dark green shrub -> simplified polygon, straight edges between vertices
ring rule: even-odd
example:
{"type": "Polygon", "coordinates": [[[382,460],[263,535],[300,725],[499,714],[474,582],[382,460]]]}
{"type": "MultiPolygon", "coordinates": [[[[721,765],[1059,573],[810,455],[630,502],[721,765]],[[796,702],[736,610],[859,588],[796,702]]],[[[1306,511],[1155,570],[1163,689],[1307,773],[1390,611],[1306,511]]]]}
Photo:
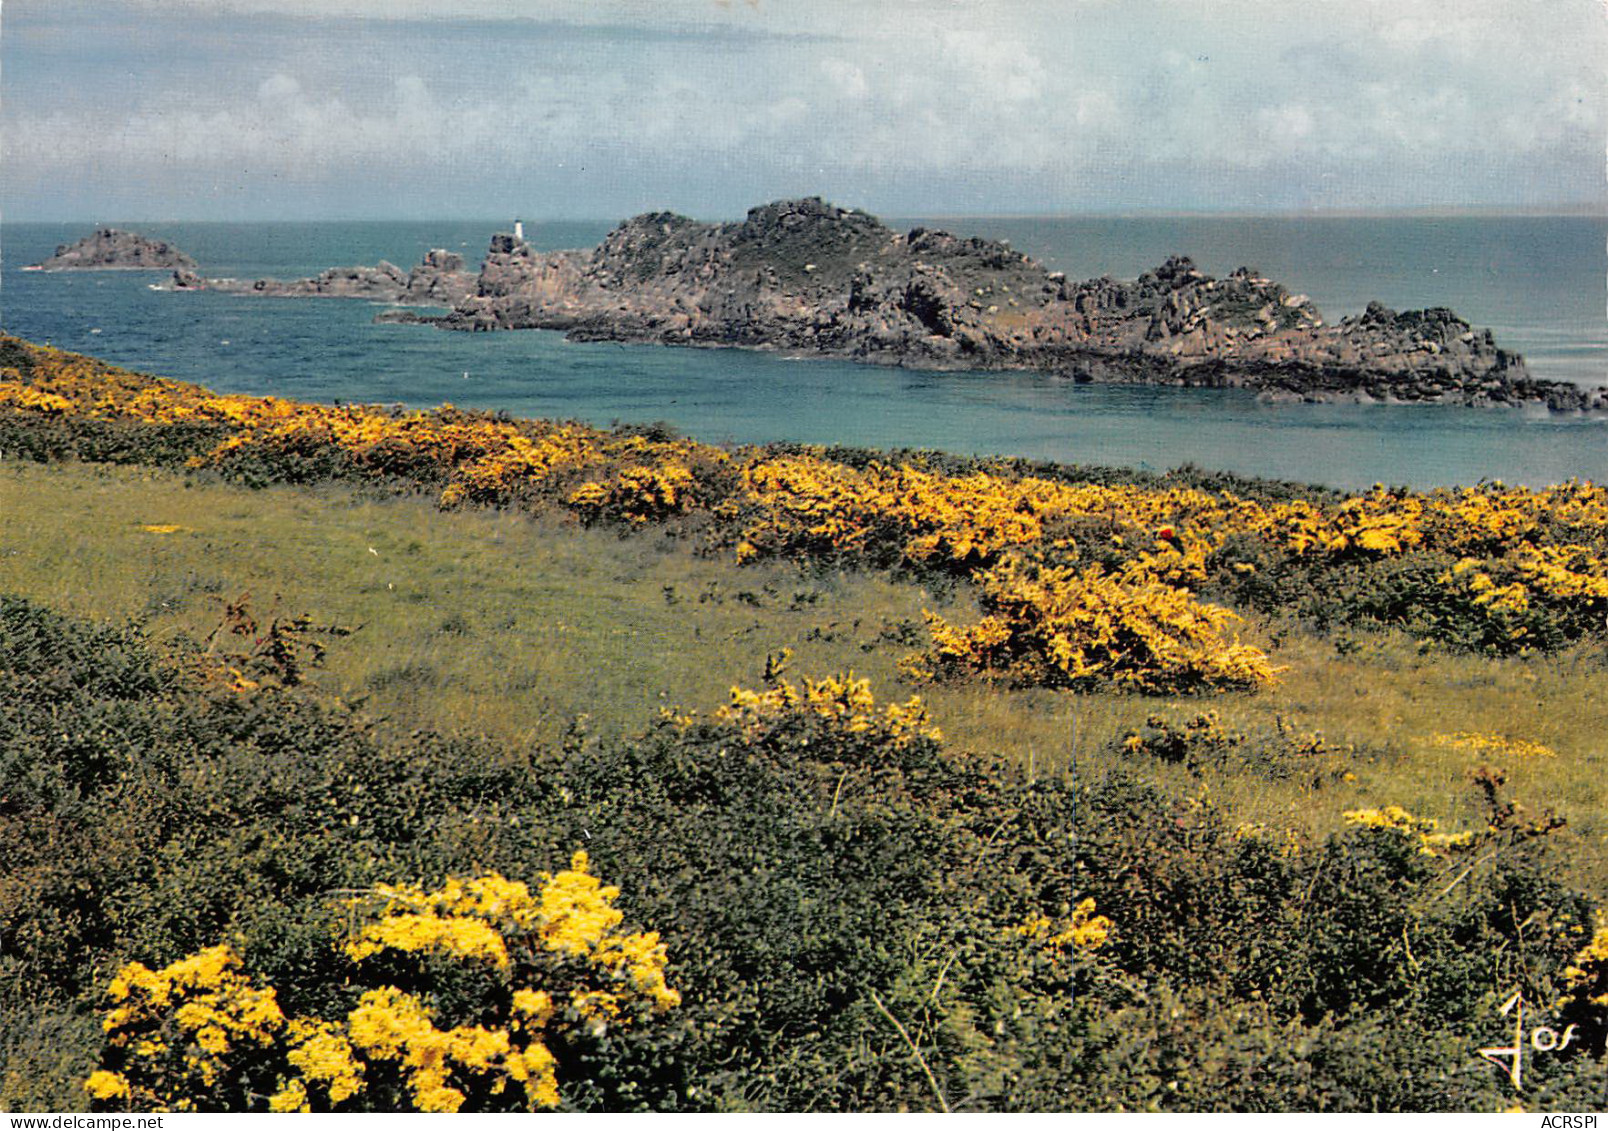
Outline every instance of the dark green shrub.
{"type": "MultiPolygon", "coordinates": [[[[1501,1110],[1515,1100],[1503,1074],[1476,1055],[1479,1047],[1504,1043],[1499,1004],[1510,992],[1521,991],[1541,1023],[1564,986],[1564,972],[1590,932],[1590,902],[1561,883],[1547,840],[1553,821],[1528,821],[1506,802],[1493,803],[1490,827],[1470,840],[1429,838],[1412,828],[1362,822],[1314,849],[1279,845],[1256,834],[1229,834],[1208,803],[1176,801],[1122,774],[1079,788],[1079,887],[1116,923],[1110,943],[1099,951],[1078,987],[1078,1092],[1093,1106],[1136,1109],[1501,1110]]],[[[1608,1064],[1581,1054],[1537,1058],[1536,1076],[1561,1095],[1579,1095],[1608,1079],[1608,1064]]],[[[1493,802],[1500,779],[1486,779],[1493,802]]]]}
{"type": "MultiPolygon", "coordinates": [[[[1026,781],[994,760],[945,751],[915,707],[875,705],[852,679],[753,692],[714,716],[666,716],[633,741],[597,740],[578,728],[561,749],[518,752],[423,733],[382,740],[362,717],[261,669],[251,688],[194,654],[160,658],[132,631],[82,625],[18,600],[0,604],[0,993],[0,1054],[7,1105],[77,1107],[101,1037],[93,1016],[108,972],[131,960],[156,965],[229,941],[293,1014],[338,1015],[350,993],[329,958],[345,895],[385,883],[499,872],[528,878],[587,848],[631,921],[661,929],[683,1003],[666,1024],[563,1045],[567,1104],[604,1109],[823,1108],[1501,1109],[1513,1101],[1504,1076],[1474,1052],[1503,1038],[1502,998],[1522,990],[1537,1021],[1581,1023],[1587,1041],[1529,1066],[1533,1098],[1585,1104],[1605,1083],[1600,1016],[1567,972],[1592,935],[1592,906],[1559,879],[1554,821],[1524,815],[1486,774],[1487,827],[1440,840],[1386,814],[1315,846],[1226,824],[1204,796],[1176,798],[1125,773],[1092,782],[1026,781]],[[1070,941],[1093,914],[1109,920],[1109,935],[1084,945],[1070,941]]],[[[476,1015],[476,986],[441,983],[454,1015],[476,1015]]]]}

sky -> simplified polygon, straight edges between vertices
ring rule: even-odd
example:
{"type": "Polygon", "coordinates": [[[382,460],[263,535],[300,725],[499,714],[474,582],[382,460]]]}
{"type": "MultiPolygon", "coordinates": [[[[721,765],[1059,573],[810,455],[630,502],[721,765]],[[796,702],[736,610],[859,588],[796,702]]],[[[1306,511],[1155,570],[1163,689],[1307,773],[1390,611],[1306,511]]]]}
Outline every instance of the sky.
{"type": "Polygon", "coordinates": [[[6,220],[614,218],[657,207],[719,219],[769,199],[812,194],[891,216],[1344,210],[1593,209],[1608,207],[1608,0],[307,0],[0,0],[0,212],[6,220]]]}

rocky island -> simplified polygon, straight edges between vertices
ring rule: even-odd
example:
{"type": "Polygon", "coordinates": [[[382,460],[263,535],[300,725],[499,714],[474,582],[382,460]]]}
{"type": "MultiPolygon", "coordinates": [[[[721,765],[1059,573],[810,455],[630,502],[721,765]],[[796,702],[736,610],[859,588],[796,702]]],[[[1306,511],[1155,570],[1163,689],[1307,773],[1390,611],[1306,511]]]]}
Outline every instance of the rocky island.
{"type": "Polygon", "coordinates": [[[1179,256],[1132,281],[1071,281],[1003,243],[924,229],[898,233],[870,215],[810,198],[755,207],[741,223],[705,223],[667,212],[643,214],[621,224],[594,249],[544,252],[506,233],[494,236],[477,284],[445,317],[386,316],[459,330],[556,329],[576,339],[755,348],[930,369],[1034,369],[1065,374],[1074,380],[1255,388],[1271,399],[1446,403],[1472,405],[1542,405],[1554,411],[1608,411],[1608,387],[1592,389],[1532,377],[1519,357],[1444,308],[1397,313],[1374,303],[1362,314],[1329,325],[1309,300],[1246,268],[1216,279],[1179,256]]]}
{"type": "Polygon", "coordinates": [[[431,249],[417,266],[407,271],[385,260],[374,266],[333,267],[309,278],[295,280],[212,278],[201,277],[194,268],[174,271],[171,289],[183,291],[209,290],[230,293],[282,297],[318,297],[359,298],[373,301],[422,305],[453,306],[475,291],[477,276],[466,270],[462,256],[442,249],[431,249]]]}
{"type": "Polygon", "coordinates": [[[194,271],[197,265],[193,259],[168,242],[113,228],[103,228],[71,245],[59,245],[52,256],[24,269],[48,271],[69,270],[175,270],[194,271]]]}
{"type": "Polygon", "coordinates": [[[1557,412],[1608,412],[1608,389],[1535,378],[1519,357],[1445,308],[1396,312],[1374,302],[1361,314],[1328,324],[1310,300],[1245,267],[1218,279],[1178,255],[1134,280],[1070,280],[1004,243],[922,228],[898,232],[866,213],[809,198],[756,206],[741,222],[707,223],[669,212],[644,213],[617,226],[596,248],[540,252],[515,234],[496,234],[478,275],[456,253],[434,248],[409,272],[385,260],[374,266],[335,267],[305,279],[203,278],[193,260],[165,242],[107,228],[66,247],[33,269],[170,268],[173,290],[292,297],[352,298],[402,305],[450,307],[444,316],[388,310],[377,320],[429,324],[452,330],[549,329],[577,339],[759,349],[926,369],[1039,370],[1086,382],[1251,388],[1272,401],[1434,403],[1479,406],[1538,406],[1557,412]]]}

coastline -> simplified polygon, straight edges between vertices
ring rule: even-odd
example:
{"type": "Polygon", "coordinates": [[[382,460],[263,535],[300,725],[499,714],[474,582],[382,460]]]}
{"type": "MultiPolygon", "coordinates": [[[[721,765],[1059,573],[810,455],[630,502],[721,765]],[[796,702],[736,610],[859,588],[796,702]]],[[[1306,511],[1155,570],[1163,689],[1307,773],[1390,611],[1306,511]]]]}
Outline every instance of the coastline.
{"type": "Polygon", "coordinates": [[[578,340],[772,347],[860,362],[933,370],[1066,372],[1076,381],[1259,389],[1282,399],[1424,402],[1474,407],[1531,403],[1559,413],[1608,411],[1608,383],[1592,388],[1533,377],[1522,357],[1444,307],[1397,312],[1371,300],[1363,313],[1330,324],[1310,299],[1245,266],[1216,278],[1177,254],[1131,281],[1102,277],[1075,282],[1004,242],[920,227],[899,234],[868,213],[811,197],[756,206],[742,223],[708,224],[669,212],[645,213],[620,223],[592,249],[544,252],[524,240],[522,230],[494,235],[478,274],[467,270],[463,255],[436,246],[409,272],[382,258],[376,266],[333,267],[302,279],[207,277],[176,247],[129,232],[102,228],[42,264],[97,269],[175,261],[170,289],[294,297],[355,297],[409,306],[450,305],[447,315],[381,314],[380,322],[416,322],[454,330],[557,329],[578,340]]]}
{"type": "MultiPolygon", "coordinates": [[[[1362,489],[1376,481],[1425,487],[1475,483],[1486,477],[1539,486],[1579,476],[1608,481],[1601,420],[1560,413],[1478,413],[1415,401],[1421,412],[1403,413],[1340,395],[1258,398],[1256,390],[1076,382],[1068,375],[1026,370],[971,373],[847,362],[783,346],[713,352],[565,343],[561,332],[508,336],[478,344],[419,328],[368,325],[386,306],[375,303],[249,303],[225,294],[177,297],[146,293],[162,274],[107,273],[98,277],[19,272],[7,279],[7,328],[66,348],[114,356],[118,363],[246,393],[274,393],[324,401],[385,401],[425,407],[447,401],[516,415],[582,419],[595,424],[663,421],[689,435],[742,442],[786,440],[883,448],[918,447],[1163,469],[1185,464],[1362,489]],[[797,367],[782,360],[806,357],[817,364],[797,367]]],[[[1267,276],[1296,278],[1329,309],[1346,312],[1347,296],[1380,293],[1409,300],[1444,296],[1460,308],[1491,311],[1495,297],[1478,288],[1449,291],[1428,276],[1428,264],[1452,265],[1476,236],[1507,261],[1537,242],[1578,246],[1597,229],[1594,223],[1429,226],[1401,223],[1381,245],[1366,225],[1335,223],[1333,241],[1302,248],[1302,261],[1365,261],[1390,268],[1400,287],[1371,272],[1315,280],[1301,262],[1272,259],[1247,224],[1218,229],[1080,224],[1037,234],[1006,227],[1014,242],[1054,262],[1126,247],[1199,246],[1221,264],[1227,248],[1246,247],[1267,276]]],[[[415,261],[412,250],[444,242],[465,252],[480,242],[477,226],[372,224],[208,225],[153,229],[234,276],[296,278],[318,263],[415,261]]],[[[1522,324],[1545,327],[1524,344],[1571,343],[1566,363],[1596,359],[1596,334],[1560,290],[1541,287],[1500,317],[1502,342],[1522,324]]],[[[70,235],[59,229],[8,225],[6,252],[12,265],[70,235]]],[[[584,245],[597,232],[543,226],[534,238],[584,245]]],[[[1554,284],[1576,277],[1580,266],[1565,258],[1554,284]]],[[[1305,233],[1290,227],[1273,233],[1274,243],[1305,233]]]]}

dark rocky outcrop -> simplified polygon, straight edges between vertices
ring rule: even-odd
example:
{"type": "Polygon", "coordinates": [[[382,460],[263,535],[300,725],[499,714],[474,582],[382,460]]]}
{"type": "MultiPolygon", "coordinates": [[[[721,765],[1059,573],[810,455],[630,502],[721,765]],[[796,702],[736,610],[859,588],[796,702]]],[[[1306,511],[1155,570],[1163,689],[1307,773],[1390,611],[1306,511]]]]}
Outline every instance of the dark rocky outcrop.
{"type": "Polygon", "coordinates": [[[32,270],[194,270],[197,266],[193,259],[168,242],[113,228],[103,228],[71,245],[59,245],[52,256],[26,269],[32,270]]]}
{"type": "Polygon", "coordinates": [[[475,287],[437,325],[457,330],[559,329],[578,339],[760,348],[933,369],[1040,369],[1090,381],[1249,387],[1279,399],[1545,405],[1557,411],[1608,410],[1608,390],[1533,379],[1520,359],[1443,308],[1397,313],[1374,304],[1363,314],[1329,326],[1309,300],[1245,268],[1216,279],[1177,257],[1134,280],[1070,281],[1004,244],[925,229],[896,233],[872,216],[812,198],[763,205],[739,222],[711,225],[666,212],[644,214],[620,224],[593,250],[539,252],[508,234],[495,235],[475,287]]]}
{"type": "Polygon", "coordinates": [[[172,280],[173,290],[202,290],[281,297],[335,297],[420,305],[453,306],[475,290],[477,276],[465,270],[463,256],[441,249],[431,249],[420,263],[409,272],[383,259],[375,266],[332,267],[313,277],[299,280],[204,278],[192,269],[175,271],[172,280]]]}

